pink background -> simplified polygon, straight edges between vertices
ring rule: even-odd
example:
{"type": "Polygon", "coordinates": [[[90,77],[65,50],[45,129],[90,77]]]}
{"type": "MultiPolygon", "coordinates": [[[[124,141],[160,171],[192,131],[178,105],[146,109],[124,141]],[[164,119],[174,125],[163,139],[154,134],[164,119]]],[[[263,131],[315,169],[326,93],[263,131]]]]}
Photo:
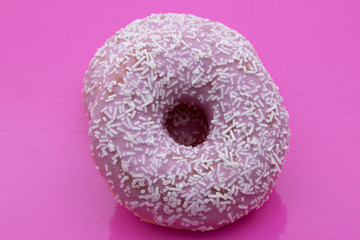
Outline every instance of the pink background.
{"type": "Polygon", "coordinates": [[[71,0],[53,1],[2,1],[0,3],[0,151],[1,155],[0,178],[0,239],[169,239],[348,239],[360,239],[360,149],[359,145],[360,121],[360,32],[359,1],[256,1],[252,0],[216,1],[179,0],[175,1],[75,1],[71,0]],[[87,134],[88,123],[81,102],[82,79],[95,50],[103,44],[106,39],[133,20],[161,12],[190,13],[221,22],[243,34],[254,46],[278,86],[291,118],[290,124],[292,132],[290,151],[274,193],[263,207],[231,225],[213,232],[197,233],[168,229],[141,222],[128,211],[117,205],[91,159],[87,134]]]}

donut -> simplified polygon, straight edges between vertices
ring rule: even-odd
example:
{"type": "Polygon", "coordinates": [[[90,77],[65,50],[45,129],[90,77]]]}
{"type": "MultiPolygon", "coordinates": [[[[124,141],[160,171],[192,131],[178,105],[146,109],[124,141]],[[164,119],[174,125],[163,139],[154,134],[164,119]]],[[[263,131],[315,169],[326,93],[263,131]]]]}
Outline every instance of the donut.
{"type": "Polygon", "coordinates": [[[83,81],[83,104],[89,118],[90,149],[97,168],[113,194],[116,201],[144,221],[171,228],[198,231],[213,230],[233,222],[263,205],[272,191],[285,160],[289,147],[289,117],[278,89],[252,46],[242,35],[220,23],[192,15],[170,13],[153,15],[133,22],[108,39],[91,60],[83,81]]]}

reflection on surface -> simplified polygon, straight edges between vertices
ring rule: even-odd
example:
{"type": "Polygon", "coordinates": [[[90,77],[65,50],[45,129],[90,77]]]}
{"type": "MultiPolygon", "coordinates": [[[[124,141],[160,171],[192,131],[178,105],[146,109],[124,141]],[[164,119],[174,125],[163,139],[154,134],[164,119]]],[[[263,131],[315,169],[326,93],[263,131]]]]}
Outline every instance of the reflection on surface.
{"type": "Polygon", "coordinates": [[[255,210],[248,215],[239,220],[234,223],[213,231],[203,233],[172,229],[158,226],[140,221],[139,219],[127,210],[118,204],[116,206],[115,211],[110,223],[111,232],[109,240],[132,239],[169,239],[173,240],[178,239],[205,239],[209,238],[214,239],[267,239],[272,240],[279,239],[280,234],[284,232],[287,217],[287,213],[285,205],[284,206],[279,195],[274,191],[270,196],[270,200],[263,205],[259,210],[255,210]]]}

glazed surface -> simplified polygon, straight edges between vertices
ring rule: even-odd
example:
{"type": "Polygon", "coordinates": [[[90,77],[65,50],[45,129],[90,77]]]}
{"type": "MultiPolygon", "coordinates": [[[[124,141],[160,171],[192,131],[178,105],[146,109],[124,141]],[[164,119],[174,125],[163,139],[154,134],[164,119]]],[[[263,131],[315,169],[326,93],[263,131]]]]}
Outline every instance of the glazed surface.
{"type": "Polygon", "coordinates": [[[83,101],[90,120],[89,133],[93,158],[117,201],[144,220],[169,227],[203,231],[214,229],[235,221],[263,204],[272,190],[288,151],[289,131],[288,122],[289,118],[275,84],[259,59],[251,44],[240,34],[221,24],[191,15],[173,14],[158,14],[133,22],[106,41],[105,45],[97,51],[84,78],[83,101]],[[177,105],[184,104],[193,104],[205,111],[209,122],[209,132],[204,142],[194,146],[185,146],[174,141],[164,127],[166,113],[177,105]]]}

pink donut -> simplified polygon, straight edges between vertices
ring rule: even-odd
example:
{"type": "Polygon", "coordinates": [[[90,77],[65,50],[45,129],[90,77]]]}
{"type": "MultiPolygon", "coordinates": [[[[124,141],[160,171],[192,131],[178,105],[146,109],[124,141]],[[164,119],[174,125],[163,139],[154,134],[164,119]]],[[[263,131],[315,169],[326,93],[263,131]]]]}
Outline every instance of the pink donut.
{"type": "Polygon", "coordinates": [[[89,134],[93,159],[117,201],[145,221],[173,228],[201,231],[212,230],[233,222],[262,205],[271,193],[284,162],[288,149],[290,133],[288,123],[289,117],[276,86],[251,45],[243,36],[222,24],[191,15],[177,14],[155,14],[143,19],[134,21],[106,41],[105,45],[98,50],[90,63],[84,79],[83,102],[90,120],[89,134]]]}

